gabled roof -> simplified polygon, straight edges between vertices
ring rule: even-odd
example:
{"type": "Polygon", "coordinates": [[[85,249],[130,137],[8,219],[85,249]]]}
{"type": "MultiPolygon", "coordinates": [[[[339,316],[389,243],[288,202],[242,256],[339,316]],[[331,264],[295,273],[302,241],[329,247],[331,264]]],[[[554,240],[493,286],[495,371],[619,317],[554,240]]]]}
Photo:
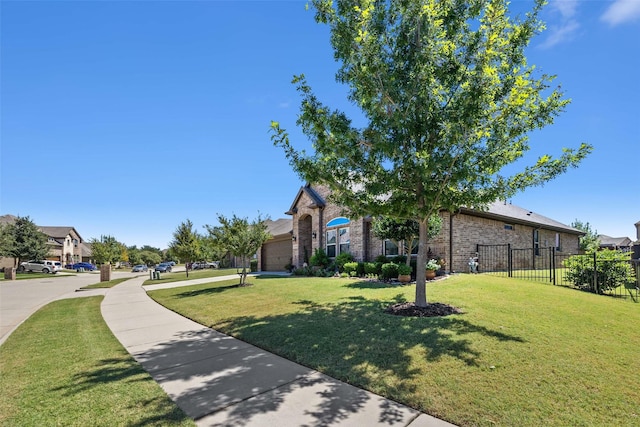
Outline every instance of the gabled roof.
{"type": "Polygon", "coordinates": [[[301,187],[294,200],[289,210],[284,214],[291,215],[297,212],[297,205],[299,201],[303,194],[307,194],[311,198],[312,202],[308,207],[315,209],[316,208],[325,208],[326,204],[325,200],[307,183],[305,186],[301,187]]]}
{"type": "Polygon", "coordinates": [[[472,215],[510,222],[533,226],[542,226],[548,229],[582,235],[586,233],[544,216],[512,204],[501,201],[496,201],[489,206],[487,211],[474,210],[462,207],[461,212],[472,215]]]}
{"type": "Polygon", "coordinates": [[[50,237],[63,239],[73,231],[77,235],[81,241],[83,240],[79,234],[74,227],[70,226],[38,226],[39,229],[48,236],[50,237]]]}
{"type": "Polygon", "coordinates": [[[600,234],[598,237],[600,241],[600,247],[629,247],[632,243],[631,239],[627,237],[612,237],[605,235],[600,234]]]}
{"type": "Polygon", "coordinates": [[[290,218],[281,218],[274,221],[272,220],[266,220],[265,223],[267,227],[267,231],[274,237],[292,233],[293,228],[292,226],[294,221],[290,218]]]}

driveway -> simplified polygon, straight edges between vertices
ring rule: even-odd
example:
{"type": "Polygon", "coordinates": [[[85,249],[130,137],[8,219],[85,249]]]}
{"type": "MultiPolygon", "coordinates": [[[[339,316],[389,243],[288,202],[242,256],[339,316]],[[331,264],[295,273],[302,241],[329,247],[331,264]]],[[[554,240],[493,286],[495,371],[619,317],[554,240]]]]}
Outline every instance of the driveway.
{"type": "MultiPolygon", "coordinates": [[[[44,278],[17,280],[13,281],[5,280],[0,281],[0,346],[16,328],[37,310],[48,303],[58,299],[99,295],[104,295],[107,290],[101,289],[78,291],[81,287],[100,282],[100,272],[93,272],[74,275],[68,275],[61,273],[44,278]]],[[[112,280],[123,277],[134,277],[140,275],[140,273],[113,271],[111,276],[112,280]]]]}

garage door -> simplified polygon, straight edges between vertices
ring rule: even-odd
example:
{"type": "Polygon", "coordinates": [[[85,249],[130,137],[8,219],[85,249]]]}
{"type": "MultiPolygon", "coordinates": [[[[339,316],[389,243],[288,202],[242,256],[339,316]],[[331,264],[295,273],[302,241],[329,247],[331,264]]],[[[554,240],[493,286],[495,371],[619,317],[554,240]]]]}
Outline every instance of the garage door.
{"type": "Polygon", "coordinates": [[[285,266],[291,262],[292,252],[292,241],[288,239],[286,240],[266,242],[262,248],[262,271],[286,271],[285,266]]]}

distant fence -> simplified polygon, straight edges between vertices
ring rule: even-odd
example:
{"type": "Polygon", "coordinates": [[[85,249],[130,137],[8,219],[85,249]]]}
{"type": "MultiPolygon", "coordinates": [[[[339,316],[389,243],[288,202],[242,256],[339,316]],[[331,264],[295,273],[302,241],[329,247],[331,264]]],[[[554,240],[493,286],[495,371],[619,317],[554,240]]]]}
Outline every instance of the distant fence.
{"type": "Polygon", "coordinates": [[[510,244],[502,245],[477,245],[478,271],[483,273],[529,280],[570,287],[620,298],[628,298],[636,302],[640,302],[640,260],[598,260],[594,254],[582,255],[568,254],[557,251],[555,247],[545,248],[530,248],[524,249],[512,248],[510,244]],[[610,283],[599,283],[607,280],[606,272],[611,270],[613,262],[620,263],[629,263],[634,276],[634,282],[619,283],[617,286],[610,283]],[[585,270],[589,276],[577,284],[570,280],[565,261],[570,257],[580,257],[580,262],[586,266],[585,270]]]}

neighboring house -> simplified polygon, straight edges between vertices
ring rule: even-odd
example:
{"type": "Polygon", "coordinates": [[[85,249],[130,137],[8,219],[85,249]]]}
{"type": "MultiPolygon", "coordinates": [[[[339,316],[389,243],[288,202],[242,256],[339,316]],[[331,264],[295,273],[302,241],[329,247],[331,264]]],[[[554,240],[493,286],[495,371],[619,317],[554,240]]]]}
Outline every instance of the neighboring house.
{"type": "MultiPolygon", "coordinates": [[[[64,265],[88,260],[91,255],[90,247],[85,244],[77,231],[71,226],[37,226],[48,238],[47,243],[51,249],[47,259],[59,261],[64,265]]],[[[8,267],[10,268],[15,266],[15,259],[12,257],[0,257],[0,268],[8,267]]],[[[12,215],[4,215],[0,217],[0,224],[6,224],[15,222],[16,217],[12,215]]]]}
{"type": "MultiPolygon", "coordinates": [[[[292,266],[299,267],[308,262],[316,249],[322,248],[331,258],[342,252],[350,252],[357,261],[373,261],[378,255],[395,256],[398,248],[390,241],[384,241],[375,237],[371,230],[372,217],[358,218],[348,218],[342,215],[340,207],[327,202],[329,191],[328,187],[305,185],[298,192],[287,214],[292,216],[290,235],[284,220],[278,220],[282,226],[275,237],[264,245],[259,253],[261,260],[259,264],[262,270],[283,270],[287,256],[286,250],[290,246],[292,266]]],[[[502,202],[495,202],[484,212],[463,208],[453,214],[444,211],[440,213],[443,219],[443,225],[439,234],[428,242],[429,257],[446,259],[448,271],[467,271],[469,257],[474,256],[478,245],[496,245],[511,244],[513,248],[529,248],[537,254],[540,248],[552,247],[563,253],[578,253],[581,231],[519,207],[502,202]]]]}
{"type": "Polygon", "coordinates": [[[39,229],[48,236],[48,243],[51,247],[50,255],[47,259],[53,259],[61,261],[63,265],[76,263],[82,261],[83,256],[81,243],[82,239],[74,227],[68,226],[38,226],[39,229]]]}
{"type": "Polygon", "coordinates": [[[634,241],[627,237],[612,237],[602,234],[597,236],[600,242],[599,248],[602,249],[620,250],[626,252],[630,251],[634,241]]]}

